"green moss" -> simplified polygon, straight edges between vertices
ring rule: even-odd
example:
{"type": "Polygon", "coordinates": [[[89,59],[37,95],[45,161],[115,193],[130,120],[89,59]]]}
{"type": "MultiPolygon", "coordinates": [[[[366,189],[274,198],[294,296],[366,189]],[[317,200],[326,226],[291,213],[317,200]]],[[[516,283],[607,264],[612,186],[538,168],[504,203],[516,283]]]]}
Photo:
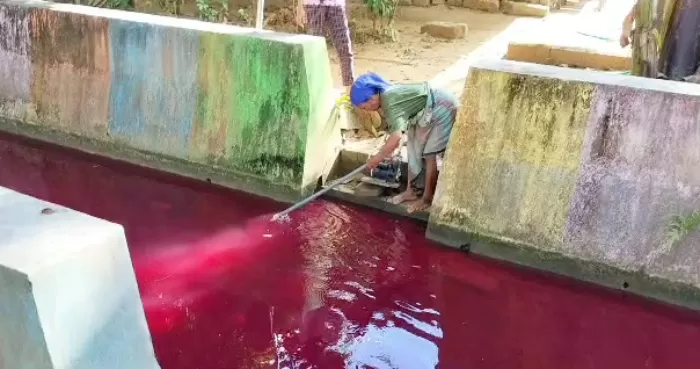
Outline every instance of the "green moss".
{"type": "Polygon", "coordinates": [[[307,124],[311,121],[309,96],[304,49],[301,45],[238,35],[207,34],[202,37],[200,50],[198,111],[195,137],[196,151],[207,160],[243,172],[266,178],[277,183],[301,186],[302,180],[306,143],[307,124]],[[212,150],[216,153],[213,157],[209,156],[212,150]]]}

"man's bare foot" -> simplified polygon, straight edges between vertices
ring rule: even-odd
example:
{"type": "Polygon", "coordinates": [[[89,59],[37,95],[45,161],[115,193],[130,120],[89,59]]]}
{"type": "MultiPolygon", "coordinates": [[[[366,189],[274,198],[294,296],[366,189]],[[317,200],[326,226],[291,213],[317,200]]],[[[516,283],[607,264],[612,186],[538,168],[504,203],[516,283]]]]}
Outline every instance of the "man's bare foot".
{"type": "Polygon", "coordinates": [[[407,201],[413,201],[417,199],[418,198],[416,194],[411,190],[409,189],[393,197],[390,201],[393,204],[397,205],[407,201]]]}
{"type": "Polygon", "coordinates": [[[415,201],[409,204],[407,208],[407,212],[410,213],[418,212],[422,211],[426,211],[430,208],[431,204],[431,202],[424,200],[426,199],[421,198],[421,199],[415,201]]]}

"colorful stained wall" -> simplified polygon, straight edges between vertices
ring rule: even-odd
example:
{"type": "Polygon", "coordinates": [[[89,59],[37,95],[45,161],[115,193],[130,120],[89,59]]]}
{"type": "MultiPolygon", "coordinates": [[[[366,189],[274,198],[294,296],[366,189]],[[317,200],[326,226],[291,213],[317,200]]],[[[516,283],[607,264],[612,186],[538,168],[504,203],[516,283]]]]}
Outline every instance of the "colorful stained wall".
{"type": "Polygon", "coordinates": [[[332,141],[328,136],[334,132],[328,120],[332,100],[330,71],[325,43],[322,38],[266,32],[211,23],[53,3],[0,0],[0,129],[13,131],[204,179],[283,200],[294,200],[313,187],[327,164],[322,154],[332,141]]]}
{"type": "Polygon", "coordinates": [[[462,99],[462,105],[448,150],[430,220],[428,236],[450,245],[469,247],[471,251],[581,278],[678,303],[700,307],[700,232],[691,233],[682,242],[672,243],[668,230],[672,217],[700,210],[700,85],[655,80],[507,61],[480,62],[470,70],[462,99]]]}

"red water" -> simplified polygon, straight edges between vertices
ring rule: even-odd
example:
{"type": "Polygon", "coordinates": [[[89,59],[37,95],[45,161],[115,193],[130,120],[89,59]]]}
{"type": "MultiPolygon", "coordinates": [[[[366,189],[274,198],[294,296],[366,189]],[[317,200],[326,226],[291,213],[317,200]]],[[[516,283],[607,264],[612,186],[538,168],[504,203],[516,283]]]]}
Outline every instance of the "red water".
{"type": "Polygon", "coordinates": [[[306,368],[435,368],[554,369],[699,368],[700,317],[696,314],[547,275],[514,269],[436,246],[424,240],[424,226],[377,212],[322,200],[295,214],[290,225],[272,226],[263,216],[283,207],[273,202],[122,164],[0,135],[0,185],[63,205],[124,225],[157,355],[163,369],[306,368]]]}

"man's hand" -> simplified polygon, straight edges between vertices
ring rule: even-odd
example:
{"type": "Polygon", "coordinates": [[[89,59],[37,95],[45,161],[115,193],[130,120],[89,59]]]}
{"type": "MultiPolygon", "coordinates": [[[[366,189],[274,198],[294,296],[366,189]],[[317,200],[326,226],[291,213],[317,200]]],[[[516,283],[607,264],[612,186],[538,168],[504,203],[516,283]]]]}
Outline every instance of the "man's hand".
{"type": "Polygon", "coordinates": [[[369,158],[366,163],[367,164],[367,168],[371,170],[372,169],[376,168],[383,160],[383,158],[382,157],[378,155],[374,155],[369,158]]]}
{"type": "Polygon", "coordinates": [[[630,43],[630,35],[623,32],[620,37],[619,42],[620,46],[623,48],[627,47],[630,43]]]}
{"type": "Polygon", "coordinates": [[[631,40],[631,35],[634,22],[634,7],[631,12],[626,16],[623,22],[621,35],[619,41],[621,47],[626,47],[630,44],[631,40]]]}

